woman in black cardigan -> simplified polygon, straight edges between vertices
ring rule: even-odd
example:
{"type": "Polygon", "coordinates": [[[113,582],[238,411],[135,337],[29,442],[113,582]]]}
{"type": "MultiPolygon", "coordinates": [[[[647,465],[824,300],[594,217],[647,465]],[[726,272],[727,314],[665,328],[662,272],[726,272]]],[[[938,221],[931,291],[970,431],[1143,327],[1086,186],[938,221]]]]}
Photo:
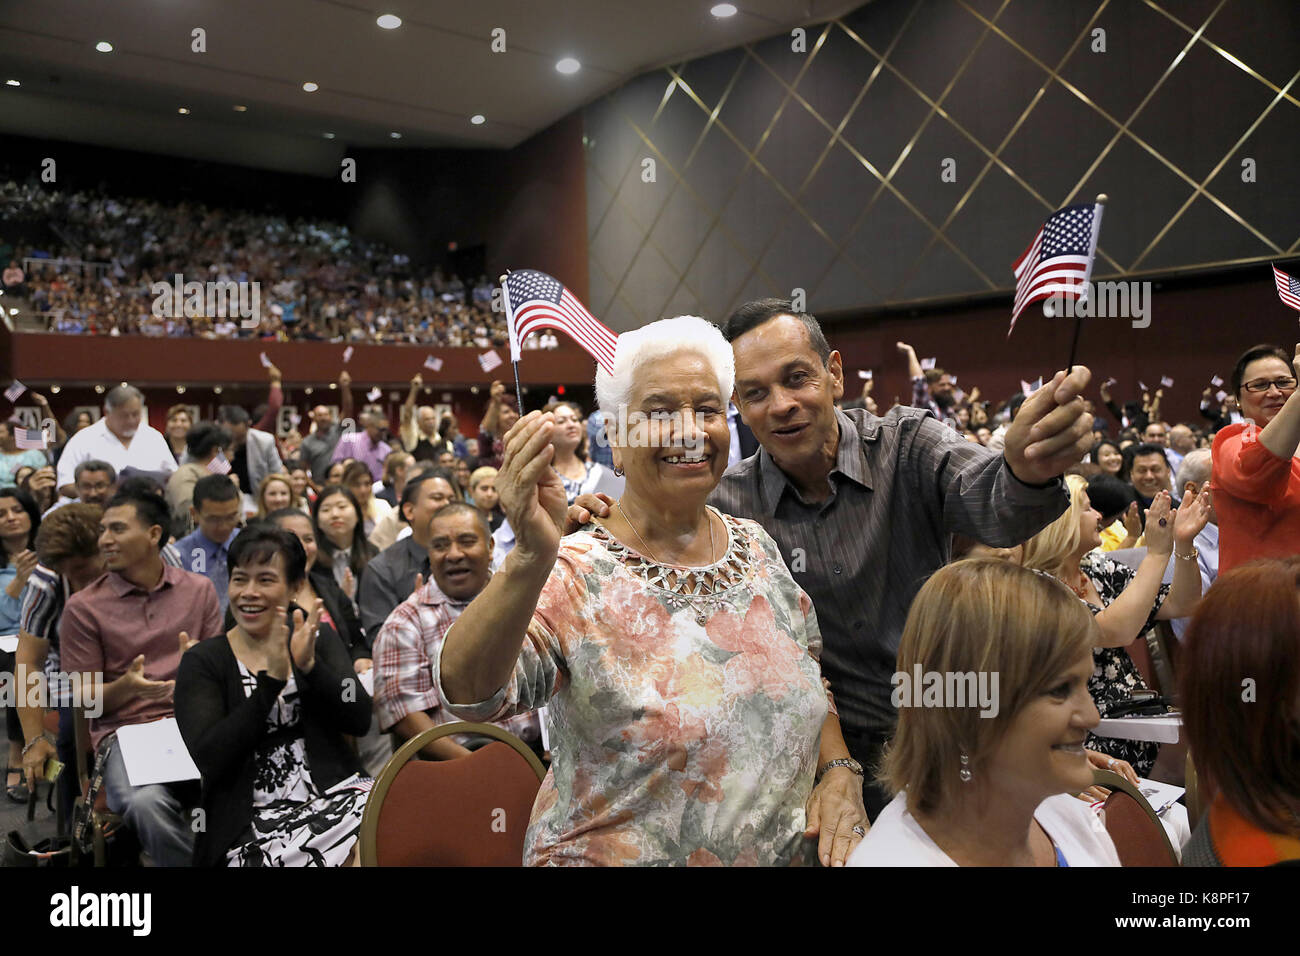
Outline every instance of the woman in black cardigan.
{"type": "Polygon", "coordinates": [[[323,604],[317,600],[307,614],[290,600],[305,574],[306,554],[296,535],[260,524],[242,531],[229,550],[229,602],[237,624],[225,634],[195,644],[182,656],[174,693],[176,717],[185,742],[201,774],[204,821],[195,846],[196,866],[339,866],[351,861],[371,780],[361,775],[357,760],[342,735],[364,735],[371,718],[371,699],[359,682],[341,641],[318,629],[323,604]]]}

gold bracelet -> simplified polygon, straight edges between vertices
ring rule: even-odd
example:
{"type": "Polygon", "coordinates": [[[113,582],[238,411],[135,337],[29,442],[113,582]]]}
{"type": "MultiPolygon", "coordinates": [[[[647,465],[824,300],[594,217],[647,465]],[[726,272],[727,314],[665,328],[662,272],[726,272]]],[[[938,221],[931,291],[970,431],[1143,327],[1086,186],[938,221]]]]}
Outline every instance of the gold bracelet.
{"type": "Polygon", "coordinates": [[[1200,555],[1198,550],[1194,545],[1190,555],[1184,555],[1178,554],[1176,548],[1173,551],[1175,557],[1181,560],[1191,561],[1196,559],[1200,555]]]}

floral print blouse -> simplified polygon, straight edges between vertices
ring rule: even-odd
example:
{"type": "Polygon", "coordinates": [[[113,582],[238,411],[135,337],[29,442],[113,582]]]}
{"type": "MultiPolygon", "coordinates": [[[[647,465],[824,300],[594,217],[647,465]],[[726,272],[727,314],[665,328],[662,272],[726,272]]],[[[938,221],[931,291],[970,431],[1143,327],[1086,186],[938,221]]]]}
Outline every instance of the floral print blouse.
{"type": "MultiPolygon", "coordinates": [[[[1132,691],[1149,689],[1125,647],[1093,648],[1094,670],[1089,682],[1089,690],[1102,718],[1106,718],[1112,705],[1129,698],[1132,691]]],[[[1118,563],[1096,550],[1084,556],[1079,568],[1091,579],[1106,608],[1119,596],[1136,575],[1128,565],[1118,563]]],[[[1148,775],[1158,755],[1159,743],[1096,736],[1090,733],[1086,746],[1129,762],[1140,776],[1148,775]]],[[[1161,584],[1149,616],[1136,639],[1142,641],[1147,630],[1156,624],[1156,616],[1170,589],[1170,584],[1161,584]]],[[[1105,608],[1085,602],[1094,616],[1105,608]]]]}
{"type": "Polygon", "coordinates": [[[681,569],[652,563],[593,523],[564,538],[508,685],[487,702],[448,708],[467,720],[494,720],[547,705],[553,763],[539,790],[526,839],[526,865],[814,865],[816,841],[804,839],[805,804],[813,786],[822,725],[834,707],[819,675],[820,633],[810,599],[793,580],[769,534],[752,521],[723,515],[729,546],[719,563],[678,576],[681,569]]]}

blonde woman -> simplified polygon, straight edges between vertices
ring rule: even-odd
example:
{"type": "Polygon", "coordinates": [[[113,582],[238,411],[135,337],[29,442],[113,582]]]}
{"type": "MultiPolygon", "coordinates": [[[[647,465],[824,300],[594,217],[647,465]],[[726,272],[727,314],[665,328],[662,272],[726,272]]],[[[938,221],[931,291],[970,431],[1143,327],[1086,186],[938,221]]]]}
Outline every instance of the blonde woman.
{"type": "Polygon", "coordinates": [[[1100,719],[1087,690],[1098,626],[1061,583],[997,558],[976,558],[945,566],[928,579],[912,603],[899,647],[893,699],[900,712],[896,733],[885,753],[881,775],[895,795],[848,861],[853,866],[1119,866],[1113,843],[1088,805],[1073,795],[1091,786],[1091,768],[1083,747],[1086,734],[1100,719]],[[969,675],[970,695],[935,701],[913,685],[922,674],[969,675]]]}
{"type": "MultiPolygon", "coordinates": [[[[1146,555],[1136,572],[1098,552],[1101,540],[1101,515],[1091,506],[1085,480],[1077,476],[1065,476],[1072,506],[1059,518],[1024,544],[1023,566],[1052,574],[1068,586],[1095,616],[1099,631],[1089,688],[1103,718],[1115,704],[1129,699],[1133,692],[1148,688],[1125,648],[1157,621],[1191,615],[1201,595],[1201,582],[1194,539],[1208,521],[1210,502],[1208,485],[1195,497],[1189,496],[1178,509],[1172,509],[1169,492],[1159,492],[1146,512],[1146,555]],[[1161,584],[1171,553],[1176,561],[1172,585],[1161,584]]],[[[1131,763],[1139,775],[1149,775],[1160,746],[1155,743],[1092,736],[1088,746],[1131,763]]]]}
{"type": "Polygon", "coordinates": [[[300,504],[294,491],[292,481],[288,474],[281,473],[272,473],[263,478],[256,492],[257,518],[264,519],[271,513],[286,508],[297,508],[300,504]]]}

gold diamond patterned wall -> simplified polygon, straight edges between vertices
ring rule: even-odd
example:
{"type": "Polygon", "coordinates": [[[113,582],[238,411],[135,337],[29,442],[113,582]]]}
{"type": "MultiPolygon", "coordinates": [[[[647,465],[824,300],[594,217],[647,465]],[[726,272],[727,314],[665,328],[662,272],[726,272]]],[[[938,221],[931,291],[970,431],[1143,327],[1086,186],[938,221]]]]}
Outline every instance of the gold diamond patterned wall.
{"type": "Polygon", "coordinates": [[[746,299],[805,289],[809,308],[821,312],[932,301],[1011,290],[1010,266],[1050,210],[1106,192],[1110,199],[1098,254],[1097,277],[1131,276],[1265,261],[1300,252],[1300,3],[1276,0],[878,0],[839,20],[808,26],[802,51],[788,35],[646,74],[585,110],[591,307],[618,331],[681,312],[720,318],[746,299]]]}

